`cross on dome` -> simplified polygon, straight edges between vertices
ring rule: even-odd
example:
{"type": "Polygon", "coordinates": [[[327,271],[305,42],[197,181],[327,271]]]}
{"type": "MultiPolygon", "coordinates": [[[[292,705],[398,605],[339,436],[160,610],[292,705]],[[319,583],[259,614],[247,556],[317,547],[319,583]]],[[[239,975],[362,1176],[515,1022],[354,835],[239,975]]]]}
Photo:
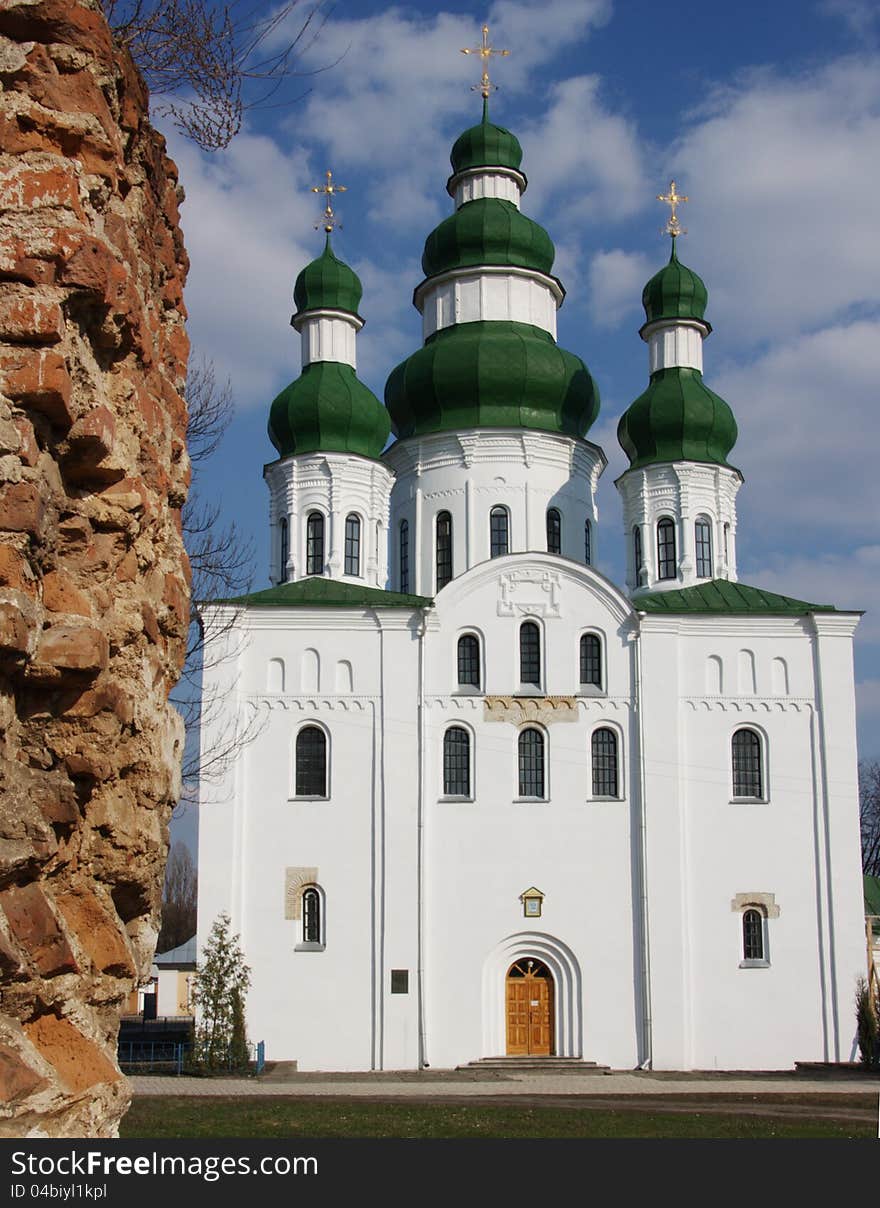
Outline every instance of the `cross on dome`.
{"type": "Polygon", "coordinates": [[[473,54],[479,54],[482,66],[481,82],[470,87],[472,91],[479,91],[486,101],[491,91],[496,90],[498,86],[491,83],[488,72],[489,60],[492,55],[507,56],[511,53],[508,49],[497,50],[490,46],[488,41],[489,31],[488,25],[483,25],[481,29],[481,46],[473,48],[462,48],[461,53],[466,55],[473,54]]]}
{"type": "Polygon", "coordinates": [[[335,194],[347,191],[347,187],[333,182],[332,173],[329,169],[325,174],[326,178],[325,184],[311,187],[311,191],[315,193],[323,193],[326,197],[326,203],[321,220],[314,225],[316,230],[322,227],[328,235],[337,227],[342,228],[342,224],[337,220],[332,207],[332,199],[335,194]]]}
{"type": "Polygon", "coordinates": [[[688,232],[681,227],[676,211],[678,205],[689,201],[689,196],[678,194],[675,180],[671,180],[668,193],[657,195],[656,199],[670,206],[671,212],[663,231],[675,238],[688,232]]]}

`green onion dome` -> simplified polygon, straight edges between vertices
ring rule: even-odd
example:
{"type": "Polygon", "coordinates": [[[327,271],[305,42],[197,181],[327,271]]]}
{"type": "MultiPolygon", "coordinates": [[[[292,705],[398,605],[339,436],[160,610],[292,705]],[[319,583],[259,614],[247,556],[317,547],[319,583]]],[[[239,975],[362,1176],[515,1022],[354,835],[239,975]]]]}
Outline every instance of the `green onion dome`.
{"type": "Polygon", "coordinates": [[[670,261],[645,286],[642,296],[642,303],[649,323],[661,319],[692,319],[706,322],[703,318],[708,298],[706,286],[698,275],[679,262],[673,237],[670,261]]]}
{"type": "Polygon", "coordinates": [[[617,434],[619,443],[629,458],[632,469],[653,463],[684,460],[728,466],[727,457],[737,438],[737,426],[732,412],[726,401],[705,386],[700,372],[692,368],[677,366],[659,370],[652,375],[647,390],[633,402],[620,419],[617,434]]]}
{"type": "Polygon", "coordinates": [[[494,198],[479,198],[466,203],[441,223],[427,238],[422,259],[422,268],[427,278],[454,268],[479,265],[509,265],[532,269],[550,274],[556,252],[548,234],[542,227],[521,213],[512,202],[494,198]]]}
{"type": "Polygon", "coordinates": [[[390,431],[390,418],[385,408],[372,392],[360,382],[351,366],[341,362],[317,361],[306,365],[300,377],[285,388],[272,403],[268,427],[269,438],[282,457],[319,451],[352,453],[375,459],[382,453],[390,431]]]}
{"type": "Polygon", "coordinates": [[[306,311],[322,309],[342,310],[356,315],[362,296],[362,286],[360,280],[351,268],[336,257],[332,250],[328,233],[323,253],[306,266],[297,277],[294,289],[294,298],[298,315],[306,311]]]}
{"type": "Polygon", "coordinates": [[[485,103],[482,122],[464,131],[456,141],[452,149],[450,160],[454,176],[470,169],[485,167],[500,167],[519,171],[523,153],[518,139],[508,130],[488,121],[488,107],[485,103]]]}
{"type": "Polygon", "coordinates": [[[578,357],[558,347],[551,335],[539,327],[512,321],[483,321],[453,325],[433,334],[422,347],[394,369],[386,383],[385,398],[396,436],[402,438],[434,432],[482,427],[525,428],[583,436],[598,415],[600,395],[587,368],[578,357]]]}

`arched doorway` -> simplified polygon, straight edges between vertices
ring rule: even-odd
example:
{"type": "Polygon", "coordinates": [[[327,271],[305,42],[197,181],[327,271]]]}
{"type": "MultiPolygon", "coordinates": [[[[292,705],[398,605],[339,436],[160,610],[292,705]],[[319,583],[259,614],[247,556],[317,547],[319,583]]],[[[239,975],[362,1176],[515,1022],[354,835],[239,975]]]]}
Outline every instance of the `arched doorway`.
{"type": "Polygon", "coordinates": [[[514,962],[507,971],[505,991],[506,1011],[507,1056],[551,1056],[554,1051],[554,982],[549,968],[541,961],[527,957],[514,962]]]}

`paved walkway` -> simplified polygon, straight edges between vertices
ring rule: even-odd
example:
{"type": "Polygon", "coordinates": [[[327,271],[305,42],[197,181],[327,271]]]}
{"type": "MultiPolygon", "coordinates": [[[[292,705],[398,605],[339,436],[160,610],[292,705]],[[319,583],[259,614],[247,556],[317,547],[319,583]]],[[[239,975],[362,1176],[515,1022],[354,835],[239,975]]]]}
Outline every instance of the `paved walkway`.
{"type": "Polygon", "coordinates": [[[529,1096],[600,1097],[687,1095],[823,1096],[880,1094],[880,1078],[836,1076],[813,1078],[795,1074],[703,1073],[662,1073],[623,1071],[589,1074],[574,1072],[475,1073],[470,1071],[383,1072],[369,1073],[293,1073],[283,1080],[256,1078],[214,1078],[134,1076],[129,1079],[135,1096],[264,1096],[396,1099],[455,1099],[529,1096]]]}

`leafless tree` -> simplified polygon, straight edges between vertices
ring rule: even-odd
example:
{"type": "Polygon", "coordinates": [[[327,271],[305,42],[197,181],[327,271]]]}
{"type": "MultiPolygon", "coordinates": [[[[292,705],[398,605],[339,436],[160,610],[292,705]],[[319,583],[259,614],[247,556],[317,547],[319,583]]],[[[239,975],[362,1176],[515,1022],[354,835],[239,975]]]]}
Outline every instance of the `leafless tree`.
{"type": "Polygon", "coordinates": [[[274,8],[252,0],[232,0],[227,4],[216,4],[208,0],[103,0],[104,9],[116,40],[129,49],[153,96],[162,99],[157,111],[169,114],[178,129],[205,150],[224,149],[240,130],[245,112],[271,103],[286,79],[313,73],[300,71],[297,65],[317,37],[326,18],[325,0],[314,0],[303,7],[302,18],[291,40],[282,36],[290,16],[300,5],[300,0],[291,0],[274,8]]]}
{"type": "Polygon", "coordinates": [[[862,861],[863,873],[873,876],[880,876],[880,759],[861,761],[859,765],[859,787],[862,861]]]}
{"type": "Polygon", "coordinates": [[[162,953],[183,944],[195,934],[197,914],[197,872],[189,849],[184,843],[176,842],[172,846],[166,868],[163,897],[161,929],[157,943],[157,952],[162,953]]]}

